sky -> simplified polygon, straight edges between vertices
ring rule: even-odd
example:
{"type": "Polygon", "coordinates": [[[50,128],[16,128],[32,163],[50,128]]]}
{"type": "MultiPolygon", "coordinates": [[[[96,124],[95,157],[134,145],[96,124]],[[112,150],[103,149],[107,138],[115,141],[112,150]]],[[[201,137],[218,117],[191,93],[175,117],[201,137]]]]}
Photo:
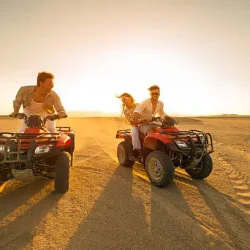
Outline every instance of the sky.
{"type": "Polygon", "coordinates": [[[250,114],[250,27],[250,0],[100,0],[0,0],[0,83],[1,89],[0,114],[8,114],[12,112],[12,103],[19,88],[24,85],[35,85],[38,72],[47,71],[55,75],[55,84],[54,91],[59,95],[66,110],[93,111],[101,111],[107,113],[119,113],[121,109],[120,100],[115,96],[125,92],[132,94],[138,103],[149,97],[148,87],[156,84],[162,89],[160,98],[164,103],[165,112],[169,114],[194,115],[236,114],[250,114]]]}

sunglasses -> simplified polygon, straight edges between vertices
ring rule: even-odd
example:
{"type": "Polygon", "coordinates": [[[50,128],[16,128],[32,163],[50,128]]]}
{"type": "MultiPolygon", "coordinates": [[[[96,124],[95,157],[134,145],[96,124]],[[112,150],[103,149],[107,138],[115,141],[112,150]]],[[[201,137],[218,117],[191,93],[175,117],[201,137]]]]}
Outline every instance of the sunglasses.
{"type": "Polygon", "coordinates": [[[157,92],[151,92],[151,95],[154,95],[159,96],[161,94],[159,92],[155,93],[157,92]]]}

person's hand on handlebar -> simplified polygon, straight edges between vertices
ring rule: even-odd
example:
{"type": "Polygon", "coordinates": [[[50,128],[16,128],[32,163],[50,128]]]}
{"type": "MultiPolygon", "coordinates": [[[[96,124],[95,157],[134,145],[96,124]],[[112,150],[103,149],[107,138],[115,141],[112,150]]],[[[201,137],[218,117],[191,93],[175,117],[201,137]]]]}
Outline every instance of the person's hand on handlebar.
{"type": "Polygon", "coordinates": [[[12,112],[9,116],[10,117],[14,117],[15,119],[18,115],[18,113],[16,112],[12,112]]]}
{"type": "Polygon", "coordinates": [[[68,115],[64,112],[60,112],[57,114],[59,119],[66,118],[67,116],[68,115]]]}
{"type": "Polygon", "coordinates": [[[48,116],[45,118],[52,121],[64,118],[68,117],[67,116],[64,112],[59,112],[58,114],[54,114],[50,116],[48,116]]]}
{"type": "Polygon", "coordinates": [[[25,113],[21,113],[13,112],[8,116],[11,117],[21,119],[27,119],[27,115],[25,113]]]}
{"type": "Polygon", "coordinates": [[[180,123],[172,117],[168,116],[165,116],[164,118],[164,122],[166,122],[167,123],[169,127],[174,127],[172,126],[177,125],[180,123]]]}

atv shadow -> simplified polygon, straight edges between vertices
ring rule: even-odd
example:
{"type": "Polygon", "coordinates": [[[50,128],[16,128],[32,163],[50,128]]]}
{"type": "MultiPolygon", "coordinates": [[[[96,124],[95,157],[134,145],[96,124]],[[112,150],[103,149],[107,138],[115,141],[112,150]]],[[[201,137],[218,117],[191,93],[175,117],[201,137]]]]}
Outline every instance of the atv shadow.
{"type": "MultiPolygon", "coordinates": [[[[171,249],[174,243],[175,249],[183,249],[183,242],[176,239],[182,237],[187,238],[186,232],[176,225],[175,220],[167,215],[165,208],[158,203],[164,204],[173,203],[173,199],[176,205],[176,209],[182,208],[190,216],[195,219],[177,185],[174,183],[166,189],[160,189],[150,184],[146,179],[147,177],[142,172],[140,166],[134,166],[135,169],[118,166],[93,207],[89,214],[83,220],[67,245],[66,249],[160,249],[171,249]]],[[[185,244],[185,249],[200,249],[200,245],[193,240],[185,244]]]]}
{"type": "Polygon", "coordinates": [[[197,181],[195,185],[203,197],[207,205],[212,212],[214,217],[218,220],[225,233],[229,238],[234,249],[249,249],[250,243],[250,237],[249,239],[250,231],[250,213],[249,208],[240,208],[240,206],[237,202],[227,195],[220,192],[206,181],[197,181]]]}
{"type": "MultiPolygon", "coordinates": [[[[188,174],[180,170],[176,170],[175,175],[174,182],[189,185],[195,188],[204,201],[205,207],[203,207],[206,211],[202,212],[207,215],[200,218],[195,219],[210,228],[213,233],[217,235],[216,228],[208,224],[211,223],[211,219],[213,216],[213,220],[217,221],[219,227],[221,227],[221,231],[219,237],[223,237],[234,249],[247,249],[250,244],[250,212],[248,208],[239,209],[240,205],[232,198],[228,195],[220,192],[207,181],[206,179],[200,180],[191,179],[188,174]]],[[[195,203],[189,206],[195,206],[195,203]]]]}
{"type": "Polygon", "coordinates": [[[36,234],[35,229],[41,222],[48,213],[56,206],[62,195],[51,192],[51,189],[47,190],[41,190],[52,181],[41,179],[41,180],[31,184],[23,187],[8,194],[0,200],[0,205],[1,209],[0,213],[1,217],[0,228],[0,249],[24,249],[31,242],[33,238],[36,234]],[[37,200],[32,203],[32,198],[37,195],[37,200]]]}
{"type": "Polygon", "coordinates": [[[134,233],[140,231],[143,236],[148,234],[144,207],[141,202],[137,202],[133,194],[133,176],[131,168],[116,167],[116,169],[100,196],[98,200],[96,200],[94,207],[88,215],[82,222],[66,248],[67,249],[120,249],[127,245],[128,238],[129,240],[129,245],[138,246],[138,234],[136,237],[134,233]]]}
{"type": "Polygon", "coordinates": [[[4,217],[8,215],[12,211],[16,209],[20,206],[29,201],[31,197],[32,197],[39,193],[43,188],[51,183],[51,180],[45,179],[38,179],[31,182],[23,182],[9,181],[9,183],[6,183],[6,187],[0,195],[0,222],[2,221],[4,217]],[[12,186],[10,187],[7,186],[12,186]]]}
{"type": "Polygon", "coordinates": [[[142,180],[150,185],[151,185],[151,189],[155,191],[158,195],[167,200],[171,200],[171,203],[177,207],[179,209],[184,212],[190,217],[195,220],[197,220],[192,211],[190,208],[189,204],[187,202],[185,197],[180,188],[180,184],[183,184],[188,186],[192,186],[194,181],[188,174],[180,175],[180,174],[179,170],[175,170],[175,173],[173,182],[171,183],[166,187],[160,188],[153,185],[148,178],[148,177],[144,168],[143,164],[137,163],[132,167],[136,176],[142,180]]]}

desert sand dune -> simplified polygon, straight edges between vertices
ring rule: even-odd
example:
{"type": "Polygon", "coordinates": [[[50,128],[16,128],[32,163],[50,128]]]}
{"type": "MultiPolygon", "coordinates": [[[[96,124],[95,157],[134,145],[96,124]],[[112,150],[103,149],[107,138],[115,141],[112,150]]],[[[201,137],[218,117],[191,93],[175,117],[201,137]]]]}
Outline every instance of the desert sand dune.
{"type": "MultiPolygon", "coordinates": [[[[214,163],[214,169],[211,175],[205,180],[192,180],[184,171],[176,170],[174,182],[166,188],[161,189],[151,185],[141,164],[135,164],[133,168],[126,168],[119,166],[116,156],[116,147],[120,140],[115,138],[116,129],[129,128],[120,118],[70,118],[58,121],[58,125],[72,126],[76,132],[76,147],[73,167],[71,171],[69,192],[63,195],[53,193],[53,181],[45,179],[38,179],[29,183],[22,183],[14,181],[9,181],[0,195],[0,249],[135,249],[250,249],[250,149],[250,119],[192,118],[180,118],[181,124],[178,126],[182,129],[197,129],[209,132],[213,135],[215,151],[212,156],[214,163]]],[[[20,121],[12,119],[0,119],[0,131],[17,129],[20,121]]]]}

